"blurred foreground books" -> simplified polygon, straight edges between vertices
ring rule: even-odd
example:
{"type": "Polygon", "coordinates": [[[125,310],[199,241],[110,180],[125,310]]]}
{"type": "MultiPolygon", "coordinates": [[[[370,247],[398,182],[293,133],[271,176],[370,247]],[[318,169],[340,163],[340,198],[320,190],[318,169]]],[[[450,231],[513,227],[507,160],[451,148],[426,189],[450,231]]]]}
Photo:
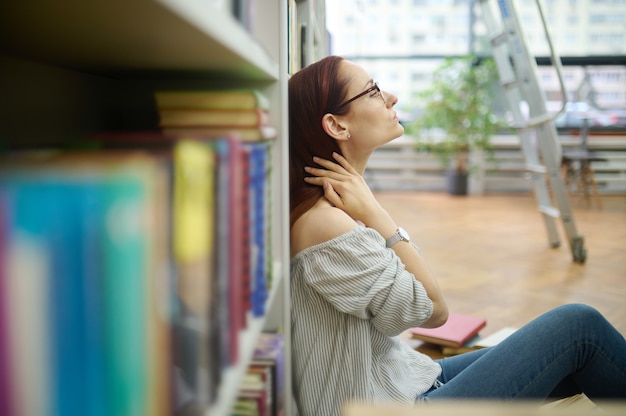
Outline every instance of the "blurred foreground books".
{"type": "Polygon", "coordinates": [[[130,134],[122,149],[101,148],[96,151],[20,152],[3,155],[0,171],[0,408],[2,415],[168,415],[196,409],[192,414],[203,414],[214,401],[225,370],[239,362],[237,342],[251,320],[264,315],[272,278],[270,181],[272,141],[246,143],[231,137],[186,140],[169,138],[152,150],[143,149],[130,134]]]}

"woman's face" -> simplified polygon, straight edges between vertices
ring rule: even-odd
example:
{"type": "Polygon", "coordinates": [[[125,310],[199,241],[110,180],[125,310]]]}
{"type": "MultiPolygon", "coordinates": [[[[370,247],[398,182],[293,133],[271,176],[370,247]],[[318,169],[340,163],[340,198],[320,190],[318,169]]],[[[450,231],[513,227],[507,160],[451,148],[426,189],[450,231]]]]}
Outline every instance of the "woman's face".
{"type": "MultiPolygon", "coordinates": [[[[389,92],[373,90],[350,102],[350,112],[344,116],[351,139],[352,145],[358,144],[363,151],[372,151],[382,145],[404,134],[404,128],[399,122],[397,113],[393,108],[397,102],[397,97],[389,92]]],[[[349,80],[346,100],[350,99],[373,87],[375,82],[363,68],[352,62],[346,60],[341,62],[340,71],[342,76],[349,80]]]]}

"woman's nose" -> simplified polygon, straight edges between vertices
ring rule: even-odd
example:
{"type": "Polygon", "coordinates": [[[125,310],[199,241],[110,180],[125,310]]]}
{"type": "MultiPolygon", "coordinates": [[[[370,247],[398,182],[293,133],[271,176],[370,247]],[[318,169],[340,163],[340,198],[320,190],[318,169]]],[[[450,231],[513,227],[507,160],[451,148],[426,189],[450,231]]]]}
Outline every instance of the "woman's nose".
{"type": "Polygon", "coordinates": [[[386,91],[384,91],[384,95],[386,104],[390,107],[393,107],[398,101],[398,97],[391,93],[386,91]]]}

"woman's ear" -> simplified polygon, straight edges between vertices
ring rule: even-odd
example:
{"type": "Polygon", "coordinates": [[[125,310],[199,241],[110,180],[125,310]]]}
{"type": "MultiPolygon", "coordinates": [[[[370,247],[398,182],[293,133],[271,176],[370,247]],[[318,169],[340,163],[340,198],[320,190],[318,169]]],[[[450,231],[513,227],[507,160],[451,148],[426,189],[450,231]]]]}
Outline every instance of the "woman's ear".
{"type": "Polygon", "coordinates": [[[337,116],[329,113],[328,113],[323,116],[322,121],[322,126],[325,132],[330,136],[337,140],[345,140],[349,138],[349,133],[344,123],[339,120],[337,116]]]}

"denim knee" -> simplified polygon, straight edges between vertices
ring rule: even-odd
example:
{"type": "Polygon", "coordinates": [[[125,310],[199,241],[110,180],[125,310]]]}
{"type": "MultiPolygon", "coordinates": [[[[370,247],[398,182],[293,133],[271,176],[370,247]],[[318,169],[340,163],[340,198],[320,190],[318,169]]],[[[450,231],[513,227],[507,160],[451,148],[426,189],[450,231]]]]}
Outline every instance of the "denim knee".
{"type": "Polygon", "coordinates": [[[576,303],[572,304],[568,304],[555,308],[555,312],[565,315],[562,317],[577,322],[581,323],[585,322],[591,324],[595,321],[604,321],[605,319],[601,313],[593,307],[583,304],[576,303]]]}

